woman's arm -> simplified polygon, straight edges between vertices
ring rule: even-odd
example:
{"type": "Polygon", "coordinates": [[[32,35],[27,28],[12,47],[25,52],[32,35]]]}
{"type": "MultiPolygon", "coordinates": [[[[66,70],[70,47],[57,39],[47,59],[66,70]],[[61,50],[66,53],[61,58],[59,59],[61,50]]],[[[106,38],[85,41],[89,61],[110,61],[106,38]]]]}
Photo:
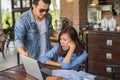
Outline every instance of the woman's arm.
{"type": "Polygon", "coordinates": [[[54,58],[54,57],[57,53],[59,45],[58,43],[57,45],[56,45],[49,51],[42,57],[40,59],[41,63],[51,65],[60,67],[61,65],[61,63],[53,61],[50,59],[54,58]]]}
{"type": "Polygon", "coordinates": [[[56,44],[52,49],[47,52],[44,56],[40,57],[40,60],[39,61],[44,64],[46,64],[46,61],[51,59],[54,58],[54,57],[57,53],[59,45],[60,44],[56,44]]]}
{"type": "Polygon", "coordinates": [[[61,63],[50,60],[48,60],[44,63],[46,64],[56,66],[61,67],[61,63]]]}
{"type": "Polygon", "coordinates": [[[82,54],[76,57],[75,59],[71,60],[72,61],[67,63],[63,62],[61,67],[65,69],[67,69],[75,67],[75,66],[80,64],[86,60],[87,56],[88,55],[86,51],[84,50],[82,54]]]}

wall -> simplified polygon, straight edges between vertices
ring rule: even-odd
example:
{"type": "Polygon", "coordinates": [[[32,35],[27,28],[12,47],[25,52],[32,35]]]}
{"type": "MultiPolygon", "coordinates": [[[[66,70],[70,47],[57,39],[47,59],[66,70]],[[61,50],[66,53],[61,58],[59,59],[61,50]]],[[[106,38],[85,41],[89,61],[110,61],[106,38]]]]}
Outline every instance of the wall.
{"type": "Polygon", "coordinates": [[[72,26],[73,24],[73,28],[74,26],[76,30],[79,31],[79,27],[83,25],[86,25],[87,23],[87,0],[74,0],[71,2],[69,3],[65,1],[67,0],[60,0],[60,4],[61,2],[60,7],[60,15],[61,17],[65,17],[69,19],[71,23],[72,26]]]}
{"type": "Polygon", "coordinates": [[[72,18],[73,14],[73,2],[69,3],[65,1],[67,0],[60,0],[60,15],[61,17],[65,17],[69,19],[71,22],[72,25],[73,16],[72,18]]]}

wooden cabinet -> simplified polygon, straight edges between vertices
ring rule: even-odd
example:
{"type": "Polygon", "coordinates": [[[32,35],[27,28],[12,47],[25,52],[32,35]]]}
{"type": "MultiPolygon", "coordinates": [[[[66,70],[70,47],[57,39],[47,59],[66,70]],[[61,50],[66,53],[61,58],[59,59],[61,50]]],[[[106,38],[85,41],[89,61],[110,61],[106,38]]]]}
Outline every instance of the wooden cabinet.
{"type": "Polygon", "coordinates": [[[109,4],[113,4],[114,0],[99,0],[99,4],[108,5],[109,4]]]}
{"type": "Polygon", "coordinates": [[[113,73],[112,68],[112,67],[107,66],[110,65],[120,66],[120,32],[115,32],[117,31],[112,32],[108,31],[84,31],[84,39],[86,43],[86,47],[88,52],[88,72],[98,75],[105,77],[109,77],[110,78],[115,77],[119,77],[120,79],[120,68],[115,68],[118,69],[114,71],[116,72],[115,76],[111,73],[113,73]]]}

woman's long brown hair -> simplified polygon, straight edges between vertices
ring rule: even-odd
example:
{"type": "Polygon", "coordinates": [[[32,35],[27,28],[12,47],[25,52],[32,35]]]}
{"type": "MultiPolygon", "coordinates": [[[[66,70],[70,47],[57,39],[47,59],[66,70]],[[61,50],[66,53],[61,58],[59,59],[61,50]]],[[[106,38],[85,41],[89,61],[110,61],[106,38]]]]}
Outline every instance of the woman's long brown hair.
{"type": "MultiPolygon", "coordinates": [[[[60,39],[61,35],[67,33],[71,39],[72,40],[75,42],[76,48],[74,52],[75,53],[78,55],[78,53],[81,54],[83,53],[84,47],[83,43],[79,40],[77,32],[73,27],[69,26],[65,28],[60,32],[59,37],[58,39],[59,43],[60,44],[60,39]]],[[[58,52],[58,56],[65,56],[67,52],[68,51],[64,51],[61,46],[61,44],[59,47],[58,52]]]]}

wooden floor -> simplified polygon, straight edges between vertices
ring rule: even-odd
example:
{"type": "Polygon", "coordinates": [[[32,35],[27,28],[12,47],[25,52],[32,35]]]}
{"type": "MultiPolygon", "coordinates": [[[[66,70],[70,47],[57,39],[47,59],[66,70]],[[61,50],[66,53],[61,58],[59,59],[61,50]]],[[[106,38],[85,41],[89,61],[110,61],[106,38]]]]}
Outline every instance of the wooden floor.
{"type": "Polygon", "coordinates": [[[5,54],[5,60],[3,57],[0,51],[0,71],[6,69],[17,65],[17,58],[16,53],[17,53],[15,49],[14,48],[13,42],[10,42],[9,47],[8,45],[8,49],[7,50],[5,46],[5,52],[4,50],[5,54]]]}

